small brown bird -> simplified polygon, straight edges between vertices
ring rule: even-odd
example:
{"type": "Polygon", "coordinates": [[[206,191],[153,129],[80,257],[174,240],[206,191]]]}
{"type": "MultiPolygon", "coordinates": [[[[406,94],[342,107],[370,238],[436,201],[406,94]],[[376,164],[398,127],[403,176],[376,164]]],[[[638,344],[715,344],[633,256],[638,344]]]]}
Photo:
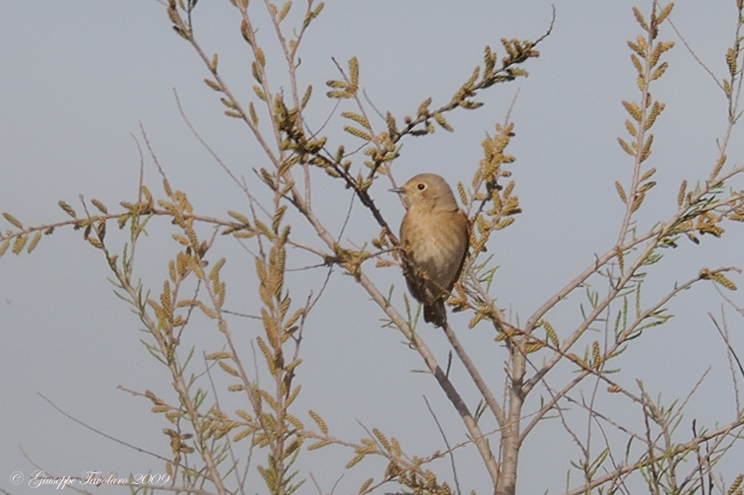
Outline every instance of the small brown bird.
{"type": "Polygon", "coordinates": [[[401,225],[400,235],[403,252],[403,261],[404,273],[409,290],[414,297],[424,305],[424,320],[440,327],[447,321],[444,301],[449,297],[449,293],[460,275],[469,246],[469,222],[465,213],[459,209],[457,202],[449,186],[440,175],[425,173],[414,176],[401,188],[393,191],[404,195],[404,200],[407,210],[401,225]]]}

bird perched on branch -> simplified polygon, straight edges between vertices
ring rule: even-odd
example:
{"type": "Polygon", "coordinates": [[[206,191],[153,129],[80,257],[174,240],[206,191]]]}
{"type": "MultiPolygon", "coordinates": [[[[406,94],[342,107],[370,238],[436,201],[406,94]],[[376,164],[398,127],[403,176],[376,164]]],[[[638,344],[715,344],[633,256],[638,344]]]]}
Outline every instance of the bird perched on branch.
{"type": "Polygon", "coordinates": [[[409,290],[414,297],[424,305],[424,320],[440,327],[446,322],[446,313],[444,303],[460,275],[469,246],[469,222],[467,216],[459,207],[450,187],[442,177],[435,174],[425,173],[414,176],[402,187],[393,191],[403,195],[407,210],[401,225],[400,235],[404,273],[409,290]]]}

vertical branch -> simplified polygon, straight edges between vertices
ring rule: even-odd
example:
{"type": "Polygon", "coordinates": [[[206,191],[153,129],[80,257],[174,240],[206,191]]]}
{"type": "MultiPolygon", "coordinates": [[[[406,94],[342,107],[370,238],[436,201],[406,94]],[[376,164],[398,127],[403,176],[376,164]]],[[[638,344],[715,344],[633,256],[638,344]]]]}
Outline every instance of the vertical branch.
{"type": "Polygon", "coordinates": [[[649,158],[654,135],[648,133],[658,116],[664,108],[664,104],[651,99],[650,84],[664,74],[668,65],[667,61],[659,64],[660,55],[674,46],[674,42],[657,42],[659,27],[672,10],[673,4],[669,4],[658,12],[659,8],[657,0],[653,0],[651,8],[651,13],[648,22],[634,6],[633,11],[637,21],[645,32],[645,38],[639,35],[636,42],[628,42],[634,53],[630,55],[638,74],[638,85],[640,92],[640,103],[630,103],[623,100],[623,105],[635,123],[625,120],[626,127],[634,142],[629,146],[623,139],[618,138],[619,143],[625,152],[634,157],[634,163],[630,186],[627,196],[619,182],[616,185],[618,192],[626,207],[616,245],[619,247],[625,243],[632,216],[638,209],[645,197],[645,193],[654,186],[655,182],[648,182],[642,186],[641,182],[650,178],[655,168],[642,175],[641,168],[644,162],[649,158]]]}
{"type": "Polygon", "coordinates": [[[516,493],[517,470],[521,445],[520,434],[520,423],[525,396],[523,387],[526,368],[526,356],[520,345],[519,339],[511,339],[508,344],[509,354],[509,370],[507,395],[508,409],[506,423],[502,429],[501,440],[502,471],[495,490],[495,495],[512,495],[516,493]]]}
{"type": "MultiPolygon", "coordinates": [[[[202,427],[202,417],[195,399],[189,391],[190,385],[185,382],[183,367],[178,363],[176,351],[180,339],[174,335],[173,330],[178,319],[174,314],[176,306],[177,288],[187,275],[201,262],[196,251],[189,257],[179,255],[179,269],[172,290],[166,281],[160,304],[151,299],[143,299],[139,283],[133,284],[131,277],[131,267],[134,259],[122,260],[123,270],[116,265],[116,257],[111,256],[105,246],[101,247],[118,282],[118,287],[123,290],[145,327],[156,342],[156,347],[148,346],[151,350],[158,352],[159,358],[170,370],[173,386],[179,397],[179,401],[195,434],[195,442],[198,452],[205,464],[206,470],[205,476],[214,484],[219,495],[226,495],[227,491],[224,485],[212,451],[208,444],[208,434],[202,427]],[[153,308],[158,321],[153,320],[147,309],[148,304],[153,308]]],[[[186,438],[171,437],[172,445],[177,458],[184,452],[194,451],[181,442],[186,438]]],[[[131,220],[133,224],[131,242],[135,243],[142,230],[134,227],[142,220],[133,216],[131,220]]],[[[186,231],[193,233],[188,224],[180,224],[186,231]]],[[[147,396],[158,405],[158,401],[151,393],[147,396]]]]}

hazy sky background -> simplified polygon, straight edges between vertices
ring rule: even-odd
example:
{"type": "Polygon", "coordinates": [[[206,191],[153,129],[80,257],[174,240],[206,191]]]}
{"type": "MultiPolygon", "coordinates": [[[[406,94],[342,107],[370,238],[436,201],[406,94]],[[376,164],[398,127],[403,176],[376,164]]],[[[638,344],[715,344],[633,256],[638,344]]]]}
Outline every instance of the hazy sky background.
{"type": "MultiPolygon", "coordinates": [[[[513,226],[496,234],[488,248],[499,268],[492,290],[501,307],[520,322],[615,242],[623,211],[613,184],[629,182],[632,163],[615,142],[624,133],[622,100],[635,99],[638,92],[626,42],[640,33],[630,9],[639,2],[574,0],[476,1],[330,1],[308,32],[301,53],[300,84],[314,87],[307,120],[320,127],[334,104],[325,98],[324,81],[338,77],[331,56],[343,64],[355,54],[361,65],[361,84],[378,109],[403,117],[432,95],[435,107],[447,101],[480,62],[486,44],[502,54],[500,38],[535,39],[548,29],[552,2],[558,11],[553,32],[539,47],[541,57],[526,64],[531,77],[494,87],[478,98],[487,104],[476,112],[458,111],[446,117],[458,132],[407,140],[393,170],[398,183],[424,170],[442,174],[452,184],[469,181],[482,155],[481,139],[503,120],[518,89],[519,95],[511,115],[516,134],[508,151],[518,158],[511,167],[523,212],[513,226]]],[[[267,163],[243,124],[225,117],[217,94],[201,81],[209,74],[189,45],[172,31],[163,6],[153,0],[55,2],[28,0],[0,4],[0,207],[28,226],[64,220],[66,216],[56,205],[61,198],[80,211],[78,195],[101,200],[113,211],[119,201],[136,200],[143,127],[173,187],[186,191],[198,212],[225,217],[227,210],[247,211],[245,198],[193,136],[179,114],[173,89],[199,133],[231,168],[261,190],[252,171],[267,163]]],[[[68,228],[43,239],[32,255],[5,255],[0,262],[0,489],[26,494],[28,485],[12,486],[8,480],[12,472],[32,473],[35,468],[23,454],[52,474],[77,475],[85,469],[120,473],[163,472],[162,462],[107,440],[57,413],[39,394],[90,426],[129,443],[169,456],[163,418],[149,413],[150,403],[118,390],[117,386],[168,394],[170,379],[142,347],[139,321],[113,293],[103,256],[68,228]]],[[[452,442],[463,439],[464,429],[431,377],[409,371],[424,368],[417,354],[404,347],[397,332],[380,328],[381,312],[351,279],[337,271],[307,324],[299,381],[304,385],[297,411],[316,409],[336,435],[356,441],[366,434],[356,421],[384,430],[418,455],[444,446],[421,396],[429,397],[452,442]]],[[[720,314],[720,301],[711,285],[700,286],[669,306],[677,317],[622,356],[622,384],[630,388],[641,377],[654,397],[659,392],[667,402],[685,395],[710,365],[711,372],[680,429],[686,434],[695,413],[710,427],[733,416],[732,386],[721,343],[706,313],[720,314]]],[[[681,179],[693,182],[709,174],[727,120],[724,95],[666,25],[660,38],[679,42],[667,57],[671,67],[651,92],[668,106],[657,122],[653,158],[658,184],[644,204],[638,226],[641,231],[673,212],[681,179]]],[[[227,0],[201,0],[195,12],[196,33],[207,53],[219,52],[221,70],[237,94],[251,99],[250,55],[239,33],[239,16],[227,0]]],[[[671,17],[695,52],[720,77],[725,74],[724,50],[734,40],[734,0],[679,1],[671,17]]],[[[556,421],[539,427],[526,445],[520,473],[523,493],[560,492],[565,482],[565,458],[579,455],[556,421]]],[[[675,280],[692,279],[702,266],[741,265],[741,231],[718,241],[705,237],[700,247],[684,242],[657,267],[659,277],[649,282],[645,294],[652,297],[670,289],[675,280]]],[[[168,222],[154,219],[140,248],[139,275],[157,294],[167,273],[164,261],[177,252],[168,222]]],[[[257,307],[251,256],[227,239],[219,251],[231,255],[226,268],[230,307],[249,312],[257,307]]],[[[466,315],[451,320],[488,376],[499,377],[505,357],[486,324],[468,332],[466,315]]],[[[314,181],[315,208],[337,236],[352,198],[340,182],[314,181]]],[[[324,492],[329,492],[353,453],[332,447],[306,457],[324,492]]],[[[487,478],[478,461],[462,453],[459,466],[464,489],[486,493],[487,478]]],[[[358,203],[343,239],[361,245],[378,231],[358,203]]],[[[404,209],[382,181],[372,189],[377,205],[397,227],[404,209]]],[[[324,270],[293,272],[297,303],[319,287],[324,270]]],[[[206,324],[193,326],[189,339],[201,349],[220,350],[219,333],[206,324]]],[[[403,279],[398,269],[373,270],[366,268],[383,290],[394,284],[400,309],[403,279]]],[[[559,335],[567,335],[578,315],[579,296],[552,318],[559,335]]],[[[336,493],[355,492],[369,471],[363,465],[344,477],[336,493]]],[[[256,322],[242,320],[234,326],[250,358],[249,340],[261,331],[256,322]]],[[[278,82],[281,66],[272,65],[272,31],[259,13],[259,32],[278,82]]],[[[438,331],[420,326],[443,363],[448,349],[438,331]]],[[[151,191],[162,198],[156,169],[145,151],[145,177],[151,191]]],[[[340,132],[341,118],[327,127],[332,139],[351,148],[358,140],[340,132]]],[[[743,148],[740,129],[734,132],[729,162],[741,164],[743,148]]],[[[293,251],[287,265],[297,269],[316,261],[293,251]]],[[[742,470],[741,460],[721,466],[729,482],[742,470]]],[[[729,312],[731,329],[740,346],[742,322],[729,312]]],[[[473,409],[478,398],[467,384],[464,391],[473,409]]],[[[301,493],[317,493],[309,481],[301,493]]]]}

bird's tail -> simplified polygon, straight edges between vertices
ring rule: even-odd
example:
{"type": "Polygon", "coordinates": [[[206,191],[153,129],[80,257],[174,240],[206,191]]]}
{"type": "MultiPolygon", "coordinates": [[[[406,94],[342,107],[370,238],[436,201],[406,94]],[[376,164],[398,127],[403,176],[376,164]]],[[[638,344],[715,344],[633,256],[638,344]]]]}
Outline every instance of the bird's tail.
{"type": "Polygon", "coordinates": [[[443,301],[439,300],[432,304],[424,306],[424,320],[429,323],[433,323],[437,327],[443,327],[446,320],[446,312],[443,301]]]}

